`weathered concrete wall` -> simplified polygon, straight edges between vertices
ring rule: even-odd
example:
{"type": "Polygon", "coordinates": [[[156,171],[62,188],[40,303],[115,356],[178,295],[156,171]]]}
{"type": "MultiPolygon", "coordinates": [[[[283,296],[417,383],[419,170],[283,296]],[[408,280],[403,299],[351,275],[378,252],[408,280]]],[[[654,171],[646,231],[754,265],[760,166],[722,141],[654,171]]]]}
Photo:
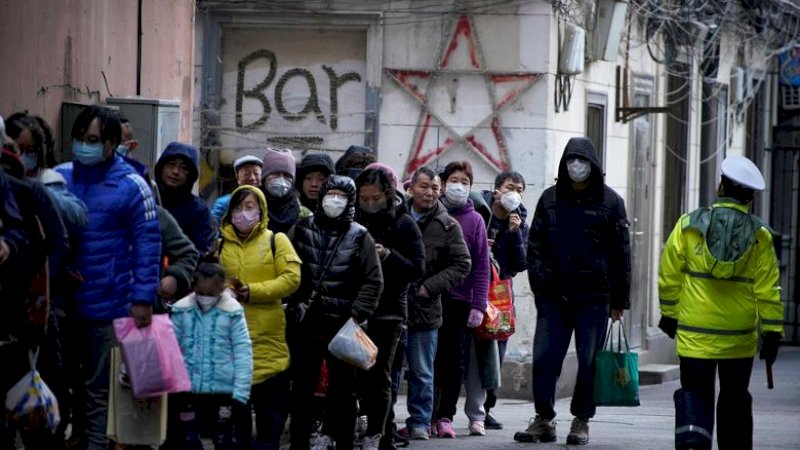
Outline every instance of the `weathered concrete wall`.
{"type": "MultiPolygon", "coordinates": [[[[0,114],[6,115],[25,109],[46,119],[58,136],[61,125],[60,111],[62,102],[97,103],[110,96],[123,97],[136,95],[137,1],[64,0],[55,2],[47,0],[6,1],[2,16],[0,58],[4,63],[0,79],[0,114]]],[[[181,100],[180,139],[191,140],[192,75],[194,6],[193,0],[143,0],[143,15],[141,96],[181,100]]]]}

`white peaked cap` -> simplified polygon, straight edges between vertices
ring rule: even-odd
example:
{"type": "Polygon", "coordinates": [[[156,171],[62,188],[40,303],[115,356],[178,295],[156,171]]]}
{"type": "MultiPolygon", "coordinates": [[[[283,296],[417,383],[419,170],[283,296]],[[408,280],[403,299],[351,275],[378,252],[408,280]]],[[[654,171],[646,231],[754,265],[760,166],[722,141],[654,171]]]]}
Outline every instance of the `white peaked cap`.
{"type": "Polygon", "coordinates": [[[734,182],[745,187],[760,191],[765,189],[765,181],[759,169],[752,161],[745,157],[737,155],[732,155],[724,159],[721,165],[721,173],[734,182]]]}
{"type": "Polygon", "coordinates": [[[233,165],[234,167],[234,171],[238,171],[238,169],[244,165],[249,164],[255,164],[261,167],[262,165],[262,159],[255,156],[249,155],[245,155],[235,160],[233,165]]]}

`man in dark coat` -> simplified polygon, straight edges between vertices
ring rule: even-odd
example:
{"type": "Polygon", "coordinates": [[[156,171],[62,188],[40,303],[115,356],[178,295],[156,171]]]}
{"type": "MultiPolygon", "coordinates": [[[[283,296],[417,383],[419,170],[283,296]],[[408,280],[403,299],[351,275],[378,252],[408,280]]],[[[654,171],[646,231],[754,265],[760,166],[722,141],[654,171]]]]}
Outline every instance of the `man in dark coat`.
{"type": "Polygon", "coordinates": [[[213,227],[209,206],[200,198],[192,193],[192,188],[199,176],[199,154],[196,148],[187,144],[172,141],[166,148],[159,159],[155,167],[155,176],[159,191],[162,204],[178,222],[182,230],[191,240],[200,254],[205,254],[213,250],[215,233],[213,227]]]}
{"type": "Polygon", "coordinates": [[[571,412],[575,418],[567,438],[567,444],[587,444],[589,439],[589,420],[595,413],[593,397],[594,357],[603,341],[610,309],[612,319],[619,320],[624,310],[629,308],[630,264],[629,226],[623,200],[615,191],[605,185],[603,171],[594,146],[587,137],[569,139],[560,162],[556,185],[545,190],[538,202],[530,232],[528,251],[528,275],[535,297],[537,316],[533,355],[533,384],[536,416],[526,431],[515,433],[515,440],[525,442],[551,442],[556,439],[554,402],[556,384],[574,330],[578,363],[577,381],[571,404],[571,412]]]}

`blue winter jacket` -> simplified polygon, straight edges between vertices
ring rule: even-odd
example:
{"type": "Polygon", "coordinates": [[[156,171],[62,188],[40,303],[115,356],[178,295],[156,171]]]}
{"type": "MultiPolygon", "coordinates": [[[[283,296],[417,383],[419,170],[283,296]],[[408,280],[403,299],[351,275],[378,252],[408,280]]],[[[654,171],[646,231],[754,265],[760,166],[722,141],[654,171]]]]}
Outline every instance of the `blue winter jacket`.
{"type": "Polygon", "coordinates": [[[76,265],[83,279],[76,294],[77,312],[84,319],[105,322],[128,315],[131,304],[154,304],[159,281],[161,240],[155,202],[149,186],[121,157],[117,156],[94,166],[88,166],[75,162],[65,163],[55,169],[65,177],[68,189],[86,205],[88,212],[88,224],[79,230],[77,238],[76,265]]]}
{"type": "Polygon", "coordinates": [[[199,176],[199,154],[196,148],[187,144],[172,141],[166,148],[156,164],[154,172],[155,181],[158,186],[163,207],[169,211],[179,224],[184,233],[189,237],[201,255],[213,250],[216,234],[212,222],[209,208],[205,201],[192,193],[192,188],[199,176]],[[184,159],[189,169],[189,175],[185,184],[178,188],[172,188],[163,183],[162,172],[166,161],[177,157],[184,159]]]}
{"type": "Polygon", "coordinates": [[[217,225],[220,226],[223,218],[228,209],[229,205],[232,196],[232,192],[219,197],[217,199],[214,203],[211,210],[211,214],[217,225]]]}
{"type": "Polygon", "coordinates": [[[191,380],[193,393],[204,394],[231,394],[233,399],[246,404],[250,394],[253,366],[252,345],[244,315],[244,309],[233,297],[229,291],[225,291],[216,305],[207,312],[203,312],[196,302],[195,294],[191,294],[172,305],[172,320],[177,339],[181,347],[187,371],[191,380]]]}

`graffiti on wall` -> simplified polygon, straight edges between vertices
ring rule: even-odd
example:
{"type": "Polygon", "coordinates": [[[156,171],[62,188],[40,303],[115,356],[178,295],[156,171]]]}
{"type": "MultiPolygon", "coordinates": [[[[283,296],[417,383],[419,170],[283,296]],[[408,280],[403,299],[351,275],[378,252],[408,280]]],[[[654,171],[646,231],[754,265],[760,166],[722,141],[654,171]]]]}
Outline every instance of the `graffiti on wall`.
{"type": "Polygon", "coordinates": [[[385,69],[386,75],[392,80],[420,106],[420,113],[405,168],[405,173],[409,174],[455,148],[461,148],[477,156],[497,171],[510,169],[510,163],[501,113],[511,105],[537,81],[542,77],[542,73],[492,71],[487,67],[474,24],[470,16],[464,15],[454,20],[451,32],[443,38],[435,67],[429,70],[409,69],[385,69]]]}
{"type": "MultiPolygon", "coordinates": [[[[290,122],[301,121],[312,114],[322,125],[328,124],[331,130],[338,130],[339,96],[339,90],[346,82],[362,82],[361,75],[356,72],[346,72],[338,75],[335,69],[326,65],[321,66],[327,76],[330,110],[328,122],[320,106],[317,81],[312,73],[306,68],[297,67],[286,70],[278,80],[274,88],[274,100],[275,108],[282,118],[290,122]],[[294,78],[299,78],[303,80],[308,90],[308,97],[303,107],[298,111],[289,111],[284,102],[285,90],[288,82],[294,78]]],[[[236,97],[236,125],[238,129],[244,132],[256,129],[266,124],[272,112],[271,104],[265,93],[275,79],[278,65],[275,53],[266,49],[260,49],[249,54],[238,62],[236,97]],[[245,75],[248,65],[259,59],[264,59],[270,68],[264,78],[253,87],[245,89],[245,75]],[[261,105],[262,111],[260,116],[255,121],[245,124],[243,118],[243,106],[245,98],[256,99],[261,105]]]]}

